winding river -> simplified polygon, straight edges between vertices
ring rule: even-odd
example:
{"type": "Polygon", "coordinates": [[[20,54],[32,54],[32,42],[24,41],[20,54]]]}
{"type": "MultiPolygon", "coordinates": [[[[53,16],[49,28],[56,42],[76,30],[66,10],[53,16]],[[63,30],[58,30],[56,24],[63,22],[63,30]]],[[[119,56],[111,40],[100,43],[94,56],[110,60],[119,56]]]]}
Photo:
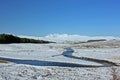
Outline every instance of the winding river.
{"type": "MultiPolygon", "coordinates": [[[[109,63],[106,65],[103,64],[104,63],[106,62],[101,62],[97,61],[84,59],[80,57],[72,56],[72,55],[74,52],[74,50],[70,48],[65,48],[66,52],[65,50],[61,55],[65,56],[63,57],[78,59],[90,61],[91,61],[100,63],[104,65],[103,66],[91,65],[85,65],[81,64],[77,63],[79,64],[74,63],[60,62],[48,61],[34,60],[28,60],[16,59],[6,58],[0,57],[0,60],[4,60],[18,64],[26,64],[38,66],[55,66],[68,67],[101,67],[108,66],[112,66],[114,65],[109,63]]],[[[56,55],[54,56],[52,57],[54,57],[58,56],[56,55]]]]}

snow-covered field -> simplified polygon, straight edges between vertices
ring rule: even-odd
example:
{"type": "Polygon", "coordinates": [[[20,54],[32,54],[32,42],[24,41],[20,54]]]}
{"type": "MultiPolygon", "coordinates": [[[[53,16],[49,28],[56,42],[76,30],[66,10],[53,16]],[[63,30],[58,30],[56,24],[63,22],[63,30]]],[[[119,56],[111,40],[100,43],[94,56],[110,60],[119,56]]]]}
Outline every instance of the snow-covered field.
{"type": "Polygon", "coordinates": [[[115,79],[111,79],[115,76],[113,74],[114,72],[120,80],[120,67],[118,66],[112,66],[106,67],[105,64],[100,62],[82,59],[80,58],[82,57],[86,57],[98,59],[102,60],[106,60],[114,62],[119,64],[120,60],[120,40],[109,40],[107,41],[100,42],[86,43],[76,43],[78,44],[70,43],[61,43],[41,44],[0,44],[0,60],[6,60],[8,61],[7,65],[6,63],[0,63],[0,80],[113,80],[115,79]],[[66,48],[69,48],[73,50],[74,51],[70,51],[73,57],[69,56],[71,57],[64,56],[64,54],[66,51],[67,53],[66,48]]]}

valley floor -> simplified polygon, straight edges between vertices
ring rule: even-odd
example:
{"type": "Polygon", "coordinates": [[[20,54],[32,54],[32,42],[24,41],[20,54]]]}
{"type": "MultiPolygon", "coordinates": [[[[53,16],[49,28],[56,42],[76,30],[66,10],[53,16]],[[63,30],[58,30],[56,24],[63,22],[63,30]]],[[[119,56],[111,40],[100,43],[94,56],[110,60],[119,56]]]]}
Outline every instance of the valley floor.
{"type": "MultiPolygon", "coordinates": [[[[111,65],[109,66],[105,66],[109,63],[96,61],[91,60],[87,60],[80,58],[83,57],[91,58],[95,59],[111,61],[111,62],[116,63],[119,65],[120,59],[120,47],[112,47],[107,46],[107,47],[102,45],[102,47],[87,47],[85,46],[89,44],[70,44],[57,43],[53,43],[49,44],[0,44],[0,60],[4,60],[8,62],[9,63],[0,63],[0,80],[114,80],[115,77],[120,79],[120,67],[118,66],[111,65]],[[66,48],[69,48],[73,50],[72,52],[70,49],[69,53],[70,51],[74,57],[64,55],[65,51],[66,53],[66,48]]],[[[92,42],[91,44],[88,45],[92,45],[92,42]]]]}

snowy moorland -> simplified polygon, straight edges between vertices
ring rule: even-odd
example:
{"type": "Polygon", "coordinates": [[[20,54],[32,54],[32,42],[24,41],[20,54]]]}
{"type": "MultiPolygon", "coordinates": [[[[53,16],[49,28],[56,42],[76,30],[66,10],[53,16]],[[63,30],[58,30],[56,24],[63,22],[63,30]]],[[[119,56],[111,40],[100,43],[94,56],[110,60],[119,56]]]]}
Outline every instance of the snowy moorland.
{"type": "MultiPolygon", "coordinates": [[[[55,41],[58,43],[42,44],[33,44],[29,43],[23,44],[0,44],[0,60],[5,61],[7,61],[7,63],[0,63],[0,80],[115,80],[116,77],[117,79],[116,80],[120,80],[120,66],[119,68],[120,62],[120,39],[115,37],[88,37],[86,36],[82,37],[78,35],[73,35],[75,36],[69,35],[65,35],[62,37],[63,35],[48,35],[50,36],[35,38],[37,39],[41,39],[53,41],[55,41]],[[108,41],[92,42],[85,42],[81,43],[81,41],[86,41],[92,39],[105,39],[108,41]]],[[[20,37],[24,37],[26,36],[22,36],[20,37]]]]}

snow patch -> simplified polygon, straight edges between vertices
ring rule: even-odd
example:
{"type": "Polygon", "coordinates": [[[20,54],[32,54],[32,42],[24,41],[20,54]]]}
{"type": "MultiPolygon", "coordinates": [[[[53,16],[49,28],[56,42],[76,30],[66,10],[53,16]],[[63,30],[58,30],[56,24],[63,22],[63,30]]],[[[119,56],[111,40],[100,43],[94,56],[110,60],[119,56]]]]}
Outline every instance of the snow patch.
{"type": "Polygon", "coordinates": [[[89,40],[100,39],[112,40],[113,39],[120,39],[119,37],[107,36],[92,36],[94,37],[90,36],[86,36],[76,35],[62,34],[49,34],[49,35],[42,37],[28,36],[24,36],[20,35],[19,37],[26,38],[24,37],[28,38],[39,39],[52,41],[57,42],[70,42],[68,41],[77,42],[81,42],[89,40]]]}

